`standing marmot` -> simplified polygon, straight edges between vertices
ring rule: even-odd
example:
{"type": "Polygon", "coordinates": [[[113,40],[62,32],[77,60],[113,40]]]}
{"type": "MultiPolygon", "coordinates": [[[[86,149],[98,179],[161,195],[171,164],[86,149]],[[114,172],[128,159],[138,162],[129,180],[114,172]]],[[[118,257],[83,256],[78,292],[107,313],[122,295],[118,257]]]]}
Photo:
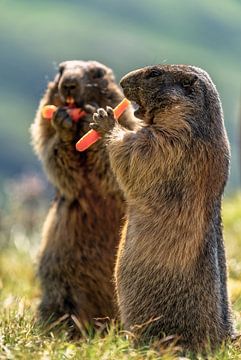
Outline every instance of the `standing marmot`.
{"type": "MultiPolygon", "coordinates": [[[[114,262],[119,236],[121,221],[124,211],[123,199],[110,169],[108,154],[101,140],[87,151],[80,153],[75,150],[75,143],[81,136],[89,130],[89,123],[92,119],[91,110],[108,105],[115,106],[124,98],[120,88],[116,85],[112,71],[104,65],[94,61],[67,61],[59,65],[59,71],[53,82],[49,83],[47,90],[40,104],[35,121],[32,127],[32,135],[34,147],[42,162],[49,179],[57,190],[56,198],[53,203],[49,212],[44,226],[42,247],[40,259],[39,272],[43,294],[41,303],[39,307],[39,315],[42,320],[53,320],[67,313],[76,315],[82,323],[91,322],[94,317],[115,317],[113,280],[114,262]],[[78,123],[72,121],[65,107],[68,97],[74,98],[75,106],[80,107],[90,114],[81,119],[78,123]],[[42,118],[41,111],[45,104],[55,104],[58,108],[51,122],[42,118]]],[[[120,121],[130,125],[131,121],[127,111],[122,117],[120,121]]]]}
{"type": "Polygon", "coordinates": [[[220,212],[222,194],[228,177],[230,155],[229,146],[224,126],[220,101],[216,89],[207,73],[196,67],[184,65],[164,65],[147,67],[132,72],[124,77],[121,82],[126,97],[139,105],[136,115],[144,120],[145,125],[137,131],[129,131],[114,123],[112,110],[107,108],[107,113],[101,108],[94,117],[94,123],[90,126],[103,134],[113,129],[108,135],[108,147],[112,168],[128,202],[127,221],[123,230],[116,268],[116,284],[121,317],[125,327],[144,340],[163,335],[176,335],[183,347],[192,350],[202,350],[208,343],[213,348],[233,333],[226,287],[226,264],[220,212]]]}

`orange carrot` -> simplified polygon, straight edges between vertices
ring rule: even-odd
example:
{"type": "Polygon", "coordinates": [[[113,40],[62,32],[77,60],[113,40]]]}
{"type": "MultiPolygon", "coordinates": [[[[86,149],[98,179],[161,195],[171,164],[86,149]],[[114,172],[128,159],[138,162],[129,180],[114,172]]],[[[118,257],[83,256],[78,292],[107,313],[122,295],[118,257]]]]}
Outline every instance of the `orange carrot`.
{"type": "Polygon", "coordinates": [[[126,110],[130,103],[130,101],[125,98],[114,108],[113,112],[114,110],[114,115],[116,120],[120,119],[119,118],[125,110],[126,110]]]}
{"type": "MultiPolygon", "coordinates": [[[[93,144],[101,138],[101,135],[96,131],[92,129],[84,135],[76,144],[76,150],[80,151],[81,152],[86,150],[93,144]]],[[[114,108],[114,114],[116,121],[119,118],[129,105],[130,103],[130,101],[125,98],[114,108]]]]}
{"type": "Polygon", "coordinates": [[[74,122],[78,122],[79,119],[86,115],[86,112],[82,110],[79,108],[72,108],[68,110],[68,112],[74,122]]]}
{"type": "MultiPolygon", "coordinates": [[[[45,119],[50,121],[52,118],[57,109],[58,108],[54,105],[47,105],[42,108],[42,117],[45,119]]],[[[69,107],[67,110],[73,121],[76,122],[82,117],[86,115],[86,112],[79,108],[77,108],[69,107]]]]}
{"type": "Polygon", "coordinates": [[[76,144],[76,149],[81,152],[86,150],[87,149],[93,144],[101,138],[101,135],[96,131],[91,129],[91,130],[86,133],[76,144]]]}
{"type": "Polygon", "coordinates": [[[42,116],[44,119],[51,120],[53,116],[53,115],[57,109],[58,108],[54,105],[47,105],[42,108],[42,116]]]}

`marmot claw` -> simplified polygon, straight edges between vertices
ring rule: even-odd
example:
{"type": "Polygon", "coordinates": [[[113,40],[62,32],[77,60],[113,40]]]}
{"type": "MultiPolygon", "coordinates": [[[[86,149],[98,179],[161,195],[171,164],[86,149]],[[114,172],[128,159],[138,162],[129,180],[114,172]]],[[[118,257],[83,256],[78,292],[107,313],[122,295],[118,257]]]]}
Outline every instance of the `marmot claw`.
{"type": "Polygon", "coordinates": [[[76,123],[72,121],[72,120],[66,109],[62,108],[58,108],[53,117],[51,123],[52,125],[58,133],[60,137],[64,140],[69,140],[73,138],[73,135],[76,131],[76,123]]]}
{"type": "Polygon", "coordinates": [[[93,121],[90,125],[90,127],[94,130],[98,131],[100,134],[104,135],[109,132],[113,129],[116,123],[113,110],[111,107],[107,107],[105,111],[103,108],[98,109],[96,113],[94,113],[93,117],[93,121]]]}

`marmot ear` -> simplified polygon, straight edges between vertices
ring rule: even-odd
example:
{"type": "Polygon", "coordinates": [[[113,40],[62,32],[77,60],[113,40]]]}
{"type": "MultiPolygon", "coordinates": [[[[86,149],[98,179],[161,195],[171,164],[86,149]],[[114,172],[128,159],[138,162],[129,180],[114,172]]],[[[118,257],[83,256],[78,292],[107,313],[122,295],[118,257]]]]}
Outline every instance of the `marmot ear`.
{"type": "Polygon", "coordinates": [[[92,78],[95,79],[101,78],[105,76],[106,72],[106,70],[102,68],[96,68],[98,69],[94,69],[94,71],[92,73],[92,78]]]}
{"type": "Polygon", "coordinates": [[[188,74],[188,76],[187,74],[183,80],[182,79],[182,84],[184,88],[192,87],[198,79],[198,76],[193,74],[188,74]]]}
{"type": "Polygon", "coordinates": [[[63,61],[61,64],[60,62],[58,69],[60,76],[62,75],[65,67],[65,63],[63,61]]]}

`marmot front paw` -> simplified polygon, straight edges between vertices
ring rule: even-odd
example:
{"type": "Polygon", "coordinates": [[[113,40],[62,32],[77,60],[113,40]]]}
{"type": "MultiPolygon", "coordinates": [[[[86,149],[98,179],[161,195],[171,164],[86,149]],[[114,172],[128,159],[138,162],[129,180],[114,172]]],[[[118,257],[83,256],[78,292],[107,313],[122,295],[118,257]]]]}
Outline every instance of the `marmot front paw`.
{"type": "Polygon", "coordinates": [[[51,121],[52,125],[55,129],[59,135],[61,139],[65,141],[69,141],[73,139],[75,135],[77,128],[77,124],[71,118],[67,110],[67,109],[62,108],[58,108],[56,112],[55,112],[51,121]]]}
{"type": "Polygon", "coordinates": [[[90,125],[90,128],[94,130],[95,130],[102,135],[104,135],[110,132],[114,127],[116,123],[115,117],[114,116],[114,112],[112,108],[107,106],[105,111],[103,108],[98,109],[96,113],[93,116],[93,121],[90,125]]]}
{"type": "Polygon", "coordinates": [[[88,104],[84,105],[83,109],[87,114],[91,114],[92,116],[96,111],[97,113],[97,109],[100,107],[95,103],[91,103],[93,104],[88,104]]]}

